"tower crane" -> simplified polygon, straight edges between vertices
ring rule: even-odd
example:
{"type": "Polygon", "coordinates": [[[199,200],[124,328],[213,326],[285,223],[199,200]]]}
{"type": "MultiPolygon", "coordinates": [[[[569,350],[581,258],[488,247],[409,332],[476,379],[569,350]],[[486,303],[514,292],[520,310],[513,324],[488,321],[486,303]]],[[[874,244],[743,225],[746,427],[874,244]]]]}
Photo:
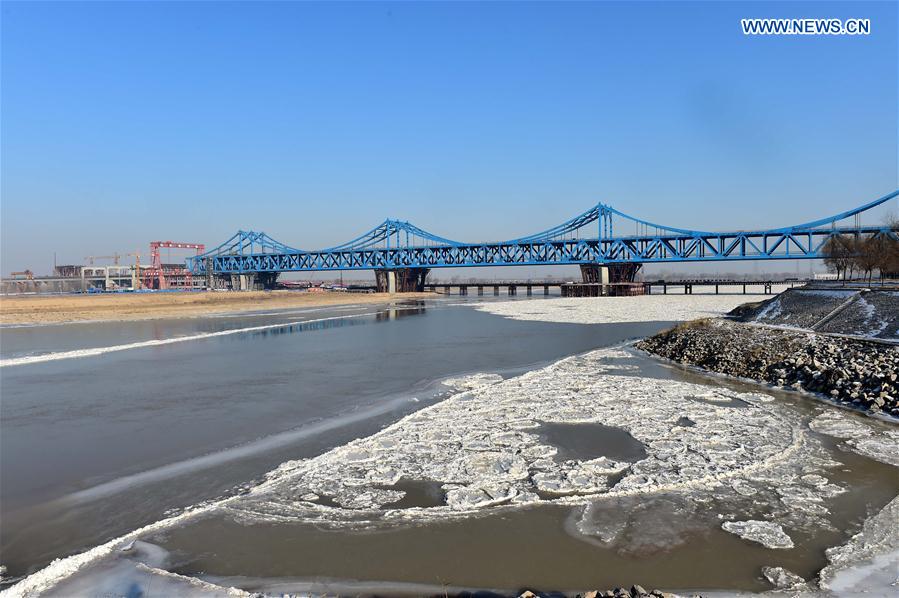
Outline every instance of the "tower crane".
{"type": "Polygon", "coordinates": [[[112,254],[114,255],[102,256],[87,256],[83,258],[90,265],[94,265],[94,259],[112,259],[114,264],[115,265],[119,265],[119,260],[122,256],[117,253],[112,254]]]}
{"type": "Polygon", "coordinates": [[[130,253],[124,254],[128,257],[134,257],[135,261],[133,273],[132,278],[132,290],[140,290],[143,285],[141,276],[140,265],[140,259],[141,255],[138,251],[134,253],[130,253]]]}

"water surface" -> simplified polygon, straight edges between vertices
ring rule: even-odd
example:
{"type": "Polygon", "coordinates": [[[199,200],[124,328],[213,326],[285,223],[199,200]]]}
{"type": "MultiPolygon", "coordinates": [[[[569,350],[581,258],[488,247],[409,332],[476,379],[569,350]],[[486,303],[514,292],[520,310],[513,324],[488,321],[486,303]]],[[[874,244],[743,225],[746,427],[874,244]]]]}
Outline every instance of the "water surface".
{"type": "Polygon", "coordinates": [[[274,325],[278,326],[160,346],[140,347],[93,356],[0,368],[0,514],[3,520],[0,541],[4,564],[12,575],[21,575],[57,557],[78,552],[163,517],[166,512],[237,491],[285,460],[312,456],[357,437],[367,435],[450,392],[439,380],[471,372],[490,371],[511,375],[564,356],[642,336],[659,329],[663,324],[584,326],[513,321],[440,302],[336,308],[161,321],[63,325],[0,329],[4,358],[68,351],[274,325]]]}

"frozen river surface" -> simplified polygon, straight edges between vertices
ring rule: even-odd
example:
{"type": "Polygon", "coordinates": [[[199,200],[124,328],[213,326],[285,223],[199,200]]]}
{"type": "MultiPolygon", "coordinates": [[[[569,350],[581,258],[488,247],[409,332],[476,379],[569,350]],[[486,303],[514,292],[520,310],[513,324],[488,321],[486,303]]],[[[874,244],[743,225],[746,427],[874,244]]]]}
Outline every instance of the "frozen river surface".
{"type": "MultiPolygon", "coordinates": [[[[203,331],[179,330],[184,335],[250,329],[173,344],[147,345],[143,328],[125,342],[134,348],[9,365],[3,369],[3,421],[4,562],[13,575],[33,574],[10,590],[14,595],[31,591],[60,595],[131,592],[152,584],[157,591],[240,595],[243,591],[430,592],[443,588],[544,589],[571,590],[634,584],[672,589],[701,588],[762,591],[779,584],[814,590],[820,569],[826,585],[876,583],[899,547],[890,511],[875,517],[899,492],[899,474],[887,456],[899,453],[897,428],[800,397],[673,368],[630,350],[624,342],[664,327],[663,314],[675,320],[728,311],[746,297],[668,297],[626,303],[606,298],[414,305],[313,314],[267,314],[242,323],[202,321],[203,331]],[[861,561],[873,568],[850,579],[836,574],[861,561]],[[135,370],[139,384],[118,373],[135,370]],[[51,558],[68,556],[39,571],[51,558]]],[[[62,334],[69,353],[87,349],[68,336],[74,327],[46,327],[39,334],[62,334]]],[[[53,347],[50,337],[19,339],[22,347],[53,347]]],[[[22,348],[10,358],[47,355],[22,348]]]]}

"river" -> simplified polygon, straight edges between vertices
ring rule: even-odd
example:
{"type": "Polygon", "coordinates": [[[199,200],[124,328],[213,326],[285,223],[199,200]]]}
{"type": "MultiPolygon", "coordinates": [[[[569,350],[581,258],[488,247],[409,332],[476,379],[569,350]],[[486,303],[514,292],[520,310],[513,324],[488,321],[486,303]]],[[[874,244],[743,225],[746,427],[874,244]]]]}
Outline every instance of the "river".
{"type": "MultiPolygon", "coordinates": [[[[54,591],[58,593],[121,592],[150,578],[135,562],[195,580],[265,592],[306,590],[418,592],[452,588],[513,589],[524,586],[566,590],[640,583],[668,588],[767,589],[759,568],[777,563],[808,579],[826,564],[824,549],[843,542],[899,491],[895,469],[846,449],[837,438],[811,430],[808,423],[833,409],[790,394],[704,376],[671,367],[627,349],[625,343],[671,325],[662,321],[589,324],[517,320],[470,308],[474,298],[182,319],[7,328],[0,330],[0,519],[0,546],[7,584],[46,566],[53,559],[73,555],[150,525],[127,554],[81,568],[54,591]],[[746,460],[724,461],[735,471],[766,471],[768,480],[751,478],[744,489],[719,470],[688,473],[667,436],[676,426],[657,430],[621,408],[655,397],[667,404],[638,417],[662,419],[671,408],[694,414],[685,430],[725,446],[738,433],[771,431],[770,441],[740,444],[746,460]],[[723,520],[780,520],[795,546],[776,550],[722,529],[723,520]],[[603,402],[590,399],[574,412],[568,391],[592,385],[618,399],[611,411],[590,411],[603,402]],[[792,509],[777,488],[801,486],[800,476],[826,476],[825,482],[803,486],[802,498],[816,509],[792,509]],[[583,464],[605,459],[604,487],[583,493],[583,464]],[[794,459],[772,464],[776,452],[813,450],[819,462],[800,471],[794,459]],[[498,454],[512,446],[510,461],[474,465],[473,455],[498,454]],[[633,480],[639,468],[642,476],[669,484],[644,493],[633,480]],[[523,410],[517,400],[532,393],[543,398],[523,410]],[[556,447],[555,456],[528,452],[547,445],[556,447]],[[711,480],[708,493],[695,490],[699,480],[711,480]],[[371,443],[394,443],[382,454],[371,443]],[[533,419],[510,429],[509,421],[533,419]],[[494,432],[472,438],[477,428],[494,432]]],[[[708,461],[727,450],[695,442],[708,461]]]]}

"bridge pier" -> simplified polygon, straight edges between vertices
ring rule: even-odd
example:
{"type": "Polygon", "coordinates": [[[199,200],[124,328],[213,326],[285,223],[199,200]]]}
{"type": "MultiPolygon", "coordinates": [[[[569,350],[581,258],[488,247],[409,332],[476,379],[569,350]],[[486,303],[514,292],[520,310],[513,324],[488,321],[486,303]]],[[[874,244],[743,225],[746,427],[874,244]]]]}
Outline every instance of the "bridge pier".
{"type": "Polygon", "coordinates": [[[477,292],[478,296],[482,296],[484,293],[484,289],[483,285],[477,285],[477,292]]]}
{"type": "Polygon", "coordinates": [[[629,283],[634,282],[636,276],[643,265],[639,263],[622,263],[604,264],[595,263],[591,264],[581,264],[580,268],[582,276],[582,282],[587,283],[597,283],[601,284],[620,283],[629,283]]]}
{"type": "Polygon", "coordinates": [[[279,274],[278,272],[258,272],[255,277],[256,289],[270,290],[275,288],[279,274]]]}
{"type": "Polygon", "coordinates": [[[247,291],[252,290],[252,288],[255,284],[255,276],[252,274],[233,274],[231,277],[231,286],[232,290],[247,291]]]}
{"type": "MultiPolygon", "coordinates": [[[[213,270],[212,264],[212,260],[208,257],[203,260],[204,261],[206,276],[205,285],[207,289],[211,289],[215,288],[216,276],[213,270]]],[[[138,288],[139,285],[136,282],[133,287],[138,288]]],[[[139,271],[136,279],[139,280],[139,271]]]]}
{"type": "Polygon", "coordinates": [[[232,274],[225,276],[214,275],[211,277],[207,275],[207,286],[210,288],[227,288],[231,290],[241,291],[270,290],[275,288],[279,274],[278,272],[250,272],[246,273],[232,274]]]}
{"type": "Polygon", "coordinates": [[[597,283],[602,284],[609,284],[609,271],[608,267],[600,264],[581,264],[580,269],[583,283],[589,283],[593,284],[597,283]]]}
{"type": "Polygon", "coordinates": [[[207,275],[207,287],[210,289],[232,289],[237,288],[232,286],[233,275],[227,275],[212,273],[212,276],[207,275]]]}
{"type": "Polygon", "coordinates": [[[383,293],[423,292],[426,278],[431,269],[428,268],[400,268],[396,269],[375,269],[376,285],[377,291],[383,293]]]}

